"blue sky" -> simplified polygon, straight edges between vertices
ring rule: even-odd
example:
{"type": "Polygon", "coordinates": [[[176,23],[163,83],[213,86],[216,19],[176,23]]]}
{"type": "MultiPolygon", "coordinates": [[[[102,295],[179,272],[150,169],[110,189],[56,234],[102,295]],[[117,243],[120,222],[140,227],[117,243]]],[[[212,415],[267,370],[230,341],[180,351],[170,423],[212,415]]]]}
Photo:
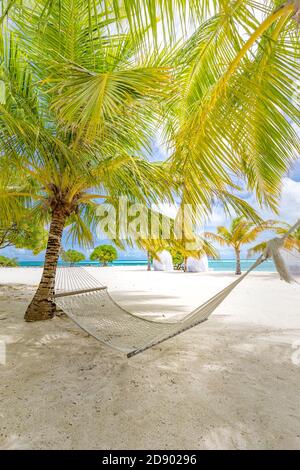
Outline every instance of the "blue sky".
{"type": "MultiPolygon", "coordinates": [[[[273,215],[270,211],[264,209],[260,209],[252,193],[245,191],[242,197],[255,208],[261,215],[264,219],[273,218],[293,223],[300,218],[300,157],[283,181],[283,187],[278,217],[273,215]]],[[[8,248],[1,251],[1,255],[16,257],[21,261],[30,260],[41,260],[44,256],[43,252],[37,256],[33,256],[31,252],[27,250],[18,250],[14,248],[8,248]]],[[[204,229],[214,231],[218,225],[229,225],[230,219],[226,216],[221,208],[216,207],[209,222],[204,229]]],[[[134,248],[129,248],[125,251],[119,251],[119,259],[145,259],[145,252],[134,248]]],[[[153,160],[163,160],[165,156],[165,151],[156,144],[153,147],[153,160]]],[[[223,258],[233,258],[232,250],[229,248],[218,247],[220,253],[223,258]]],[[[168,206],[164,205],[159,208],[167,215],[174,216],[176,210],[174,206],[168,206]]],[[[75,246],[73,248],[77,248],[85,252],[87,259],[89,258],[90,250],[83,250],[75,246]]],[[[95,239],[95,246],[106,241],[95,239]]],[[[247,245],[242,253],[242,257],[246,257],[247,245]]],[[[72,246],[63,244],[68,247],[72,246]]]]}

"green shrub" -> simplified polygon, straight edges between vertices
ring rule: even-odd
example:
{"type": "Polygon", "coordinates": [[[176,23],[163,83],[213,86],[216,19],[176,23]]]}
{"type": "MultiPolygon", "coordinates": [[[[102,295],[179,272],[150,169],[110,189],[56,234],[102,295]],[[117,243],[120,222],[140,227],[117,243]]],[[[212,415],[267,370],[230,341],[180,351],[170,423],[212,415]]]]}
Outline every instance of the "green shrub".
{"type": "Polygon", "coordinates": [[[79,263],[81,261],[85,260],[85,258],[84,254],[78,251],[72,249],[66,250],[68,251],[63,252],[62,257],[63,261],[69,263],[72,267],[75,263],[79,263]]]}
{"type": "Polygon", "coordinates": [[[107,266],[108,263],[113,261],[117,259],[118,258],[118,254],[116,248],[111,245],[101,245],[97,247],[96,247],[89,258],[93,261],[97,261],[96,260],[103,264],[103,266],[107,266]]]}
{"type": "Polygon", "coordinates": [[[174,268],[174,269],[178,270],[183,269],[184,262],[184,258],[183,254],[179,251],[175,249],[170,249],[170,252],[172,257],[174,268]]]}

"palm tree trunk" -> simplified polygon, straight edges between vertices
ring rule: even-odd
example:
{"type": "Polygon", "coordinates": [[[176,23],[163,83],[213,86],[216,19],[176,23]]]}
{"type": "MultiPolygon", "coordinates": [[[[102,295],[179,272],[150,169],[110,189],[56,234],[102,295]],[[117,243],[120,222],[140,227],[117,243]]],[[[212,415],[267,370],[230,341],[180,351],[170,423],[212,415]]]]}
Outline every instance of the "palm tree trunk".
{"type": "Polygon", "coordinates": [[[187,272],[187,257],[184,257],[184,272],[187,272]]]}
{"type": "Polygon", "coordinates": [[[147,261],[148,259],[147,267],[147,271],[151,271],[151,255],[149,251],[147,253],[147,261]]]}
{"type": "Polygon", "coordinates": [[[55,314],[56,307],[54,302],[51,299],[54,293],[55,283],[55,278],[62,236],[66,218],[65,212],[61,209],[55,209],[52,213],[52,219],[49,232],[49,236],[46,251],[44,267],[41,281],[35,294],[30,304],[27,309],[24,317],[26,321],[35,321],[51,319],[55,314]]]}
{"type": "Polygon", "coordinates": [[[235,274],[237,275],[241,275],[241,264],[240,255],[240,251],[238,248],[236,251],[235,249],[236,257],[236,270],[235,274]]]}

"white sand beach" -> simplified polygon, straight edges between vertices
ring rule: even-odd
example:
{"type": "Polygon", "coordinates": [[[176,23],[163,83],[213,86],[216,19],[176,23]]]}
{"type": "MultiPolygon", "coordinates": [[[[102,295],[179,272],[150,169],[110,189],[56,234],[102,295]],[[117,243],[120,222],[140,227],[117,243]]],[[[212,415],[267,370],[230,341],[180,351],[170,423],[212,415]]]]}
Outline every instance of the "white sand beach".
{"type": "MultiPolygon", "coordinates": [[[[170,340],[131,359],[101,344],[81,330],[68,317],[58,317],[50,321],[27,324],[23,320],[23,315],[41,275],[40,268],[1,268],[0,273],[0,340],[6,344],[6,363],[0,365],[1,380],[0,423],[0,449],[7,449],[231,449],[300,449],[300,285],[281,282],[275,273],[253,273],[246,278],[206,322],[170,340]]],[[[108,287],[113,298],[133,313],[155,317],[179,317],[189,312],[233,280],[235,274],[212,272],[199,274],[147,272],[144,267],[113,267],[109,268],[87,268],[90,272],[108,287]]]]}

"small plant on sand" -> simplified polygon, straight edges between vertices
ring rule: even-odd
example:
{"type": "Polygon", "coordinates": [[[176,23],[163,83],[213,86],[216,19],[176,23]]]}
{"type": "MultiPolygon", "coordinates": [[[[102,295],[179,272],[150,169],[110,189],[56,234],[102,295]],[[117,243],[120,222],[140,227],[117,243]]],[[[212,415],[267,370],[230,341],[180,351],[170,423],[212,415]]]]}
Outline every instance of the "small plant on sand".
{"type": "Polygon", "coordinates": [[[83,253],[72,249],[66,250],[68,251],[63,252],[62,257],[63,261],[67,263],[70,263],[71,266],[74,266],[74,264],[78,263],[81,261],[85,260],[85,257],[83,253]]]}
{"type": "Polygon", "coordinates": [[[171,249],[170,252],[171,253],[174,267],[175,270],[179,270],[184,269],[184,256],[182,252],[175,249],[171,249]]]}
{"type": "Polygon", "coordinates": [[[116,248],[111,245],[101,245],[97,247],[96,247],[89,258],[93,261],[99,261],[103,266],[107,266],[107,264],[117,259],[118,258],[118,254],[116,248]]]}

